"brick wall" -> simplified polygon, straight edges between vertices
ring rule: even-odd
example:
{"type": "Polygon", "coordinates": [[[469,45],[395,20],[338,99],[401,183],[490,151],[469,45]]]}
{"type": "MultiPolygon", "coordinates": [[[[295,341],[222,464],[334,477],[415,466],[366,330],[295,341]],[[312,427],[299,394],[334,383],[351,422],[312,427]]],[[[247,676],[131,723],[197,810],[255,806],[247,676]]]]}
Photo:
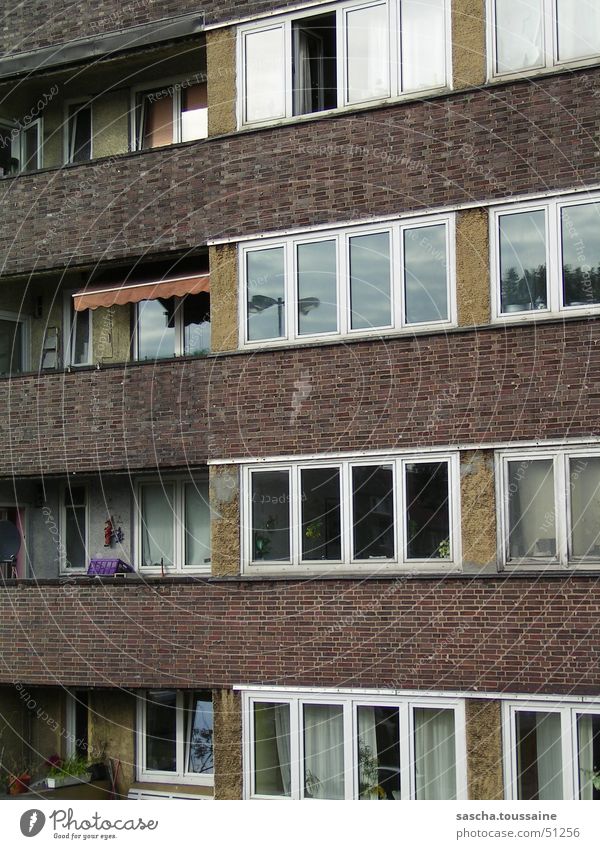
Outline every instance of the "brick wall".
{"type": "Polygon", "coordinates": [[[600,684],[598,607],[600,603],[599,577],[563,576],[558,577],[407,579],[268,581],[115,582],[38,586],[0,587],[0,681],[39,684],[60,680],[62,685],[218,687],[241,683],[294,685],[456,689],[586,694],[597,694],[600,684]]]}
{"type": "Polygon", "coordinates": [[[0,381],[0,436],[7,448],[0,457],[0,476],[149,467],[157,463],[168,467],[202,463],[207,459],[301,453],[327,452],[502,441],[583,437],[598,434],[600,395],[594,385],[600,366],[600,323],[593,319],[422,336],[270,351],[61,374],[33,375],[0,381]]]}
{"type": "Polygon", "coordinates": [[[241,134],[54,171],[0,181],[0,266],[5,274],[162,250],[181,249],[204,243],[207,239],[396,213],[404,210],[506,197],[517,193],[579,187],[600,181],[600,114],[593,93],[600,89],[600,67],[581,74],[564,74],[528,82],[492,87],[422,102],[309,121],[295,125],[241,134]]]}

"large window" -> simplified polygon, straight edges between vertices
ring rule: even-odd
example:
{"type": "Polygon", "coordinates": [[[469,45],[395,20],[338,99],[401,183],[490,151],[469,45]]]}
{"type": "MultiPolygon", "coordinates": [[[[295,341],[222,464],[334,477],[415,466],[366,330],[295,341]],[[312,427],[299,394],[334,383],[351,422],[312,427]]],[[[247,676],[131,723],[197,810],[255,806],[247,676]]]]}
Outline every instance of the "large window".
{"type": "Polygon", "coordinates": [[[312,10],[240,28],[238,60],[240,71],[240,123],[245,124],[261,123],[363,103],[375,102],[413,92],[439,89],[449,85],[449,0],[375,0],[327,6],[317,14],[312,10]]]}
{"type": "Polygon", "coordinates": [[[61,571],[67,573],[77,571],[82,572],[87,570],[88,564],[88,505],[87,490],[85,486],[75,485],[66,485],[63,489],[61,509],[61,538],[60,555],[61,571]]]}
{"type": "Polygon", "coordinates": [[[243,247],[241,253],[241,287],[243,292],[242,343],[250,345],[267,341],[336,337],[434,325],[448,326],[455,322],[454,287],[454,217],[445,216],[414,219],[377,226],[350,229],[251,244],[243,247]]]}
{"type": "Polygon", "coordinates": [[[417,799],[428,800],[465,798],[464,706],[462,702],[448,699],[404,699],[364,694],[342,695],[338,693],[296,693],[283,690],[270,692],[244,692],[245,798],[398,800],[417,799]]]}
{"type": "Polygon", "coordinates": [[[569,799],[600,800],[600,706],[583,703],[578,705],[560,704],[549,702],[504,704],[506,781],[508,798],[524,800],[556,800],[569,799]]]}
{"type": "Polygon", "coordinates": [[[92,363],[92,310],[75,311],[74,306],[73,292],[69,291],[64,293],[64,309],[63,313],[64,327],[64,366],[75,366],[88,365],[92,363]]]}
{"type": "Polygon", "coordinates": [[[137,774],[138,780],[178,783],[212,785],[214,769],[213,754],[213,719],[212,696],[210,691],[183,692],[174,690],[148,690],[138,698],[138,755],[137,774]]]}
{"type": "Polygon", "coordinates": [[[189,571],[210,572],[210,513],[208,489],[208,479],[204,477],[195,479],[166,479],[144,482],[139,485],[137,510],[139,569],[163,572],[189,571]]]}
{"type": "Polygon", "coordinates": [[[504,562],[509,566],[537,566],[542,568],[571,565],[587,568],[600,566],[600,451],[581,449],[570,451],[540,451],[525,453],[508,452],[498,455],[498,477],[500,481],[501,524],[504,562]]]}
{"type": "Polygon", "coordinates": [[[492,63],[491,70],[492,76],[499,76],[538,71],[568,64],[588,62],[600,57],[600,6],[596,0],[488,0],[491,13],[487,19],[492,22],[490,40],[492,63]]]}
{"type": "Polygon", "coordinates": [[[138,360],[157,359],[183,355],[187,356],[204,355],[210,351],[210,297],[207,292],[183,297],[174,297],[141,301],[136,306],[135,356],[138,360]]]}
{"type": "Polygon", "coordinates": [[[181,82],[168,82],[148,90],[135,90],[134,96],[133,145],[135,150],[144,150],[187,141],[206,138],[208,134],[208,126],[207,91],[206,82],[198,82],[192,79],[181,82]]]}
{"type": "Polygon", "coordinates": [[[65,126],[65,144],[64,157],[67,164],[89,161],[93,155],[92,105],[90,101],[71,102],[66,105],[65,126]]]}
{"type": "Polygon", "coordinates": [[[600,307],[600,198],[596,194],[583,197],[551,200],[519,206],[515,205],[500,208],[492,213],[492,226],[494,299],[495,317],[522,319],[524,315],[540,316],[564,313],[584,313],[589,310],[597,311],[600,307]]]}
{"type": "Polygon", "coordinates": [[[0,376],[20,373],[28,369],[28,332],[29,326],[26,318],[15,313],[0,311],[0,376]]]}
{"type": "Polygon", "coordinates": [[[245,508],[245,541],[244,570],[252,572],[275,570],[330,570],[407,567],[435,569],[457,567],[460,562],[459,553],[457,477],[457,456],[431,456],[425,457],[345,460],[248,467],[244,468],[245,508]]]}

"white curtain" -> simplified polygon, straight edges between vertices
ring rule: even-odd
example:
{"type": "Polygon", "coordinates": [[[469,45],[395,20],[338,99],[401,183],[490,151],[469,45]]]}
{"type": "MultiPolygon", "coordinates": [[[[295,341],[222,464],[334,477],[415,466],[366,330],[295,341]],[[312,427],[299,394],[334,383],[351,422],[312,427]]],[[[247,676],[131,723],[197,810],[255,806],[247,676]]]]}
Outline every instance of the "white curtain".
{"type": "Polygon", "coordinates": [[[208,481],[204,480],[185,485],[185,565],[201,566],[210,562],[210,517],[208,481]]]}
{"type": "Polygon", "coordinates": [[[312,88],[313,84],[310,57],[309,33],[297,27],[294,31],[296,52],[295,61],[294,98],[294,115],[300,115],[312,112],[312,88]]]}
{"type": "Polygon", "coordinates": [[[456,799],[456,774],[454,724],[454,710],[414,709],[415,733],[416,798],[420,800],[449,800],[456,799]]]}
{"type": "Polygon", "coordinates": [[[359,102],[389,95],[389,33],[387,5],[378,5],[350,12],[346,14],[347,37],[347,68],[348,84],[347,99],[349,103],[359,102]]]}
{"type": "Polygon", "coordinates": [[[554,501],[554,477],[552,460],[513,461],[509,465],[510,552],[510,558],[529,557],[540,557],[546,560],[556,555],[556,531],[554,501]]]}
{"type": "Polygon", "coordinates": [[[538,800],[563,800],[562,759],[561,736],[561,719],[559,714],[537,714],[536,727],[537,761],[538,775],[538,800]]]}
{"type": "Polygon", "coordinates": [[[580,800],[593,800],[593,789],[592,778],[594,766],[593,761],[593,724],[591,715],[580,715],[578,718],[578,740],[579,774],[580,800]]]}
{"type": "Polygon", "coordinates": [[[540,66],[544,62],[542,33],[543,5],[542,0],[496,0],[497,69],[499,73],[507,73],[540,66]]]}
{"type": "Polygon", "coordinates": [[[558,54],[561,61],[577,60],[600,52],[600,5],[597,0],[558,0],[557,6],[558,16],[558,54]]]}
{"type": "Polygon", "coordinates": [[[359,781],[360,789],[360,798],[371,798],[371,791],[379,784],[378,771],[379,766],[376,727],[375,707],[359,707],[358,712],[359,781]]]}
{"type": "Polygon", "coordinates": [[[408,91],[439,87],[446,83],[446,46],[445,5],[444,0],[404,0],[401,4],[401,27],[402,39],[401,50],[402,72],[402,91],[408,91]]]}
{"type": "Polygon", "coordinates": [[[291,790],[290,749],[290,706],[287,704],[279,704],[274,706],[274,711],[276,735],[276,744],[283,789],[285,795],[289,795],[291,790]]]}
{"type": "Polygon", "coordinates": [[[600,548],[600,458],[582,457],[571,459],[570,464],[572,542],[572,552],[575,557],[598,556],[600,548]]]}
{"type": "Polygon", "coordinates": [[[324,799],[344,799],[343,718],[343,710],[342,706],[318,705],[308,705],[304,705],[304,760],[305,794],[308,797],[324,799]]]}
{"type": "Polygon", "coordinates": [[[171,566],[173,562],[173,498],[172,485],[158,485],[143,486],[141,495],[142,505],[142,561],[144,566],[153,566],[160,565],[162,557],[165,566],[171,566]]]}

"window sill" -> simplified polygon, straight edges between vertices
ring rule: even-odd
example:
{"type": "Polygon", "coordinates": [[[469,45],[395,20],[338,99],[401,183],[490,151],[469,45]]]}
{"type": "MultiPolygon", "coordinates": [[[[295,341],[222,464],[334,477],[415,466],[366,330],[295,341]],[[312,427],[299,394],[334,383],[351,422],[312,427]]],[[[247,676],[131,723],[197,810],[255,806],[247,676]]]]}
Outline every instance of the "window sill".
{"type": "Polygon", "coordinates": [[[598,55],[579,60],[554,64],[532,69],[528,69],[501,74],[495,74],[489,70],[487,76],[487,85],[498,85],[503,83],[525,81],[544,76],[549,76],[576,70],[598,66],[600,65],[600,58],[598,55]]]}
{"type": "Polygon", "coordinates": [[[284,579],[289,578],[320,577],[332,577],[367,578],[391,575],[436,575],[461,574],[462,567],[454,563],[449,563],[445,566],[440,565],[441,561],[429,564],[420,563],[415,566],[395,563],[391,564],[385,564],[380,561],[373,561],[373,563],[329,565],[325,567],[321,565],[300,566],[296,565],[271,565],[266,567],[254,564],[246,565],[243,569],[241,577],[271,577],[284,579]]]}
{"type": "Polygon", "coordinates": [[[279,348],[325,344],[345,344],[352,341],[359,341],[383,338],[421,336],[447,332],[458,328],[457,321],[431,321],[397,328],[391,327],[374,328],[370,330],[364,329],[350,333],[324,334],[283,339],[275,338],[252,341],[242,340],[240,344],[240,351],[251,351],[262,350],[267,346],[274,349],[279,348]]]}
{"type": "Polygon", "coordinates": [[[496,315],[492,318],[491,325],[511,325],[517,323],[534,323],[546,321],[558,321],[570,318],[577,319],[593,317],[600,315],[600,304],[596,304],[591,307],[567,307],[558,311],[542,310],[530,310],[496,315]]]}

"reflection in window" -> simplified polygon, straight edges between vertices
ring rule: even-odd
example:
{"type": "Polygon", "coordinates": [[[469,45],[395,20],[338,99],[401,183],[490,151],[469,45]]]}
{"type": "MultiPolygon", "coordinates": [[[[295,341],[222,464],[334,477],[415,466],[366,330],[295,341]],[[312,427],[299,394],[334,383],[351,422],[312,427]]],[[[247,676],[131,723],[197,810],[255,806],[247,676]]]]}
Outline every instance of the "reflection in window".
{"type": "Polygon", "coordinates": [[[178,318],[182,318],[184,339],[183,340],[183,353],[188,356],[197,355],[204,355],[210,352],[211,344],[210,303],[210,296],[207,292],[193,295],[186,295],[183,299],[183,311],[177,310],[175,316],[176,330],[178,318]]]}
{"type": "Polygon", "coordinates": [[[446,252],[446,226],[442,224],[433,226],[404,229],[404,259],[406,320],[408,324],[444,320],[449,319],[446,252]]]}
{"type": "Polygon", "coordinates": [[[137,150],[150,149],[172,144],[174,140],[174,125],[173,121],[174,115],[173,94],[166,90],[162,91],[139,94],[137,100],[137,150]]]}
{"type": "Polygon", "coordinates": [[[181,142],[206,138],[208,134],[207,88],[205,83],[188,86],[180,90],[181,104],[181,142]]]}
{"type": "Polygon", "coordinates": [[[358,766],[359,798],[363,800],[397,800],[401,798],[400,779],[400,728],[398,708],[386,707],[358,706],[357,710],[358,732],[358,766]]]}
{"type": "Polygon", "coordinates": [[[174,356],[176,335],[175,330],[175,298],[141,301],[137,306],[137,323],[138,359],[158,359],[174,356]]]}
{"type": "Polygon", "coordinates": [[[248,320],[248,339],[252,341],[273,338],[279,338],[285,335],[284,251],[282,247],[257,251],[252,251],[247,254],[247,298],[248,320]]]}
{"type": "Polygon", "coordinates": [[[561,727],[561,714],[526,711],[519,711],[516,716],[517,769],[518,775],[518,798],[522,800],[558,800],[563,798],[561,727]]]}
{"type": "Polygon", "coordinates": [[[572,457],[570,461],[569,471],[570,475],[571,533],[571,555],[576,558],[592,557],[596,559],[600,559],[600,457],[572,457]]]}
{"type": "Polygon", "coordinates": [[[457,799],[456,782],[455,728],[454,711],[428,708],[415,708],[414,715],[416,789],[416,798],[422,800],[457,799]]]}
{"type": "Polygon", "coordinates": [[[509,518],[509,559],[530,558],[554,559],[556,555],[556,520],[554,504],[554,465],[552,459],[509,461],[508,468],[509,518]]]}
{"type": "Polygon", "coordinates": [[[407,553],[408,559],[424,559],[437,558],[446,559],[450,557],[450,524],[448,490],[448,464],[444,463],[422,463],[406,464],[406,495],[408,532],[407,553]]]}
{"type": "Polygon", "coordinates": [[[289,520],[290,506],[289,475],[288,471],[266,471],[252,473],[252,543],[253,547],[252,560],[269,561],[290,560],[290,533],[289,520]]]}
{"type": "Polygon", "coordinates": [[[546,276],[546,214],[544,210],[500,215],[500,261],[502,313],[529,311],[548,308],[548,302],[546,276]]]}
{"type": "Polygon", "coordinates": [[[600,240],[598,236],[600,232],[600,202],[562,207],[561,213],[563,293],[565,306],[590,306],[600,303],[600,240]]]}
{"type": "Polygon", "coordinates": [[[578,760],[579,772],[579,798],[583,800],[600,800],[600,714],[580,714],[577,719],[578,760]]]}
{"type": "Polygon", "coordinates": [[[354,559],[391,559],[395,557],[394,523],[393,466],[364,466],[352,468],[353,514],[353,533],[354,559]]]}
{"type": "Polygon", "coordinates": [[[343,799],[345,794],[344,769],[344,740],[343,707],[338,705],[305,704],[303,709],[304,729],[304,794],[306,798],[327,799],[343,799]]]}
{"type": "Polygon", "coordinates": [[[290,704],[270,703],[255,703],[253,712],[254,722],[254,790],[257,795],[274,796],[290,796],[291,789],[290,742],[290,704]]]}
{"type": "Polygon", "coordinates": [[[331,468],[310,468],[301,470],[302,514],[302,560],[341,560],[341,539],[340,476],[339,469],[331,468]]]}
{"type": "Polygon", "coordinates": [[[184,518],[185,524],[185,566],[198,566],[210,563],[211,559],[211,530],[208,479],[203,479],[192,483],[188,483],[184,485],[185,514],[184,518]]]}
{"type": "Polygon", "coordinates": [[[543,9],[544,0],[496,0],[496,31],[497,73],[502,74],[539,67],[544,64],[543,9]]]}
{"type": "Polygon", "coordinates": [[[390,262],[389,233],[381,233],[350,237],[350,277],[351,329],[386,327],[391,325],[390,262]]]}
{"type": "Polygon", "coordinates": [[[146,698],[146,734],[145,738],[146,748],[146,769],[150,771],[177,772],[177,724],[176,691],[171,690],[148,691],[146,698]]]}
{"type": "Polygon", "coordinates": [[[337,310],[337,271],[336,242],[332,240],[298,245],[297,252],[298,296],[298,330],[300,335],[336,332],[338,327],[337,310]]]}
{"type": "Polygon", "coordinates": [[[187,755],[186,764],[186,772],[194,774],[212,774],[214,770],[213,755],[213,717],[212,694],[207,692],[193,694],[189,697],[190,705],[188,709],[186,740],[187,755]]]}

